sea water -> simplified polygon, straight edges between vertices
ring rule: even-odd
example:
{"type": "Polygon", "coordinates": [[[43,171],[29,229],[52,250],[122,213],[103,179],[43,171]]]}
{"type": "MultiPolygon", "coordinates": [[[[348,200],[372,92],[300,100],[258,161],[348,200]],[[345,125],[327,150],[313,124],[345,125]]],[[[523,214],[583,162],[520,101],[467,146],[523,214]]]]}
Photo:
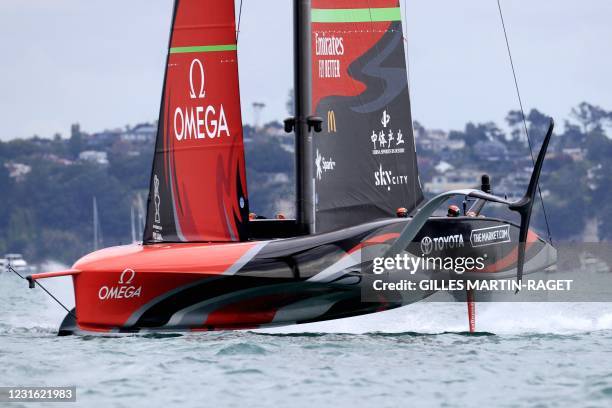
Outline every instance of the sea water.
{"type": "MultiPolygon", "coordinates": [[[[118,337],[85,336],[57,337],[56,332],[65,312],[39,289],[29,290],[26,283],[10,273],[0,273],[0,386],[77,386],[77,403],[55,403],[50,406],[126,407],[186,406],[191,407],[251,407],[268,406],[313,407],[319,406],[354,407],[443,406],[447,407],[488,406],[505,407],[612,406],[612,303],[477,303],[477,334],[467,335],[466,305],[459,303],[423,303],[373,315],[327,322],[256,331],[193,333],[181,335],[134,335],[118,337]]],[[[47,287],[67,304],[73,304],[71,279],[47,280],[47,287]]],[[[40,403],[10,403],[5,406],[44,406],[40,403]]]]}

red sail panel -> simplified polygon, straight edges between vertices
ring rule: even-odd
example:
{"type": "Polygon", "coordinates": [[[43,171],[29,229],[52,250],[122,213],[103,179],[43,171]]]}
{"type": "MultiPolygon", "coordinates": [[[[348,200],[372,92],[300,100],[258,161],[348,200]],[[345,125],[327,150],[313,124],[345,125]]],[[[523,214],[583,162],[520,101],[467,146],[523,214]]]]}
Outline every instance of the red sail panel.
{"type": "Polygon", "coordinates": [[[178,0],[175,6],[152,177],[149,198],[144,242],[170,242],[239,241],[245,237],[248,213],[243,136],[239,94],[234,0],[178,0]]]}
{"type": "Polygon", "coordinates": [[[311,13],[312,31],[312,112],[323,119],[323,131],[313,135],[313,148],[315,169],[316,233],[343,228],[376,219],[395,216],[396,208],[405,207],[410,211],[418,206],[423,199],[418,173],[412,125],[400,6],[398,0],[313,0],[311,13]]]}
{"type": "Polygon", "coordinates": [[[356,96],[364,92],[367,85],[348,74],[350,64],[371,49],[380,40],[391,24],[389,21],[373,21],[370,10],[399,8],[399,0],[313,0],[312,5],[315,15],[318,10],[342,10],[346,13],[337,13],[326,18],[324,23],[315,19],[312,24],[313,46],[312,54],[313,58],[312,68],[313,76],[312,98],[313,112],[322,98],[331,95],[356,96]],[[367,9],[366,21],[351,21],[359,20],[358,15],[367,9]]]}

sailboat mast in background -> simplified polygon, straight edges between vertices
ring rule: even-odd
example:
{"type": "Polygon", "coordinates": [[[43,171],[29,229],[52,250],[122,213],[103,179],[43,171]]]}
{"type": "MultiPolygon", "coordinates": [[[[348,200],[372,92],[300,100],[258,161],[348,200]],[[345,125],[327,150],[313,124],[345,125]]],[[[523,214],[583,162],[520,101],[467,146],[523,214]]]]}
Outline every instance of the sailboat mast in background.
{"type": "Polygon", "coordinates": [[[102,245],[102,234],[101,227],[99,219],[97,204],[97,200],[95,196],[93,198],[93,247],[94,251],[99,249],[102,245]]]}
{"type": "Polygon", "coordinates": [[[130,210],[131,208],[130,215],[131,235],[132,243],[133,243],[137,242],[136,237],[135,217],[134,210],[134,204],[132,204],[130,210]]]}

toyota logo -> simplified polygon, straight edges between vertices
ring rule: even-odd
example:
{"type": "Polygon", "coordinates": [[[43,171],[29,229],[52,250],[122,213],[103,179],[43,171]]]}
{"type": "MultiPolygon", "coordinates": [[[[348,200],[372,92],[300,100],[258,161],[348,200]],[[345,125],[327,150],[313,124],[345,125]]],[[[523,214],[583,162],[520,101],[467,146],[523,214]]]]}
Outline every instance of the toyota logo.
{"type": "Polygon", "coordinates": [[[425,255],[429,255],[432,252],[433,248],[433,243],[432,239],[428,236],[425,236],[421,241],[420,245],[422,253],[425,255]]]}

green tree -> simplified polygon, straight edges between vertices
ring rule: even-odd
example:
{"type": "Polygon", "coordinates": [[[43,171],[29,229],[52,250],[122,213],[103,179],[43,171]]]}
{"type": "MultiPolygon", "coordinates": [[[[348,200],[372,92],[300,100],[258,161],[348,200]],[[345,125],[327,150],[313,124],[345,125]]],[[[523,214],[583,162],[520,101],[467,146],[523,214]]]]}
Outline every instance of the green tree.
{"type": "Polygon", "coordinates": [[[109,155],[109,166],[108,173],[112,176],[124,183],[124,187],[131,190],[135,190],[148,189],[151,175],[152,159],[150,154],[129,155],[122,152],[120,153],[114,152],[109,155]]]}
{"type": "Polygon", "coordinates": [[[512,139],[517,140],[526,140],[525,134],[525,121],[527,124],[527,128],[531,142],[543,139],[549,125],[550,117],[536,109],[532,109],[525,117],[523,123],[523,113],[519,110],[513,110],[508,113],[506,117],[506,122],[512,130],[511,131],[512,139]]]}
{"type": "Polygon", "coordinates": [[[589,133],[585,135],[583,146],[587,151],[587,157],[591,162],[599,164],[607,164],[612,157],[612,141],[607,136],[601,127],[594,127],[589,133]]]}
{"type": "Polygon", "coordinates": [[[527,116],[527,121],[529,125],[529,134],[532,145],[534,144],[539,145],[544,138],[549,127],[551,117],[541,112],[536,109],[532,109],[527,116]]]}
{"type": "MultiPolygon", "coordinates": [[[[28,252],[24,250],[30,248],[36,239],[36,230],[37,222],[33,211],[30,209],[19,207],[15,207],[9,218],[7,233],[8,244],[7,247],[8,251],[13,252],[28,252]]],[[[31,256],[35,254],[27,253],[31,256]]]]}
{"type": "MultiPolygon", "coordinates": [[[[570,162],[552,172],[549,163],[545,163],[540,184],[543,191],[548,191],[549,195],[544,198],[551,231],[554,238],[558,240],[569,239],[583,232],[586,221],[590,216],[594,216],[593,212],[589,210],[589,193],[587,179],[587,166],[583,163],[570,162]]],[[[537,202],[534,206],[534,219],[541,231],[544,227],[544,218],[541,212],[541,205],[537,202]]]]}
{"type": "Polygon", "coordinates": [[[85,144],[82,133],[79,131],[74,131],[71,136],[68,143],[69,150],[73,158],[78,158],[79,153],[83,151],[85,144]]]}
{"type": "Polygon", "coordinates": [[[566,148],[585,147],[585,134],[581,130],[580,126],[574,124],[568,121],[565,121],[564,132],[559,136],[558,141],[558,145],[562,148],[566,148]]]}
{"type": "Polygon", "coordinates": [[[597,128],[602,128],[605,122],[612,120],[612,112],[608,112],[598,106],[592,105],[586,102],[582,102],[576,107],[572,109],[571,114],[582,126],[584,133],[587,133],[597,128]]]}
{"type": "Polygon", "coordinates": [[[600,208],[600,215],[598,225],[599,239],[605,241],[612,241],[612,203],[607,202],[602,206],[600,208]]]}
{"type": "Polygon", "coordinates": [[[512,140],[516,141],[520,141],[524,139],[524,125],[522,112],[519,110],[512,110],[508,112],[505,119],[508,125],[511,129],[512,140]]]}
{"type": "Polygon", "coordinates": [[[495,140],[505,141],[505,136],[501,130],[492,122],[476,124],[469,122],[466,126],[463,132],[453,131],[449,132],[449,138],[454,139],[459,139],[464,140],[467,146],[472,147],[479,142],[497,139],[495,140]]]}
{"type": "Polygon", "coordinates": [[[2,205],[0,205],[0,237],[2,236],[1,231],[5,231],[7,226],[8,214],[10,213],[10,209],[12,201],[10,198],[13,194],[12,189],[12,180],[10,179],[8,170],[4,167],[4,161],[0,160],[0,193],[5,198],[2,205]]]}

